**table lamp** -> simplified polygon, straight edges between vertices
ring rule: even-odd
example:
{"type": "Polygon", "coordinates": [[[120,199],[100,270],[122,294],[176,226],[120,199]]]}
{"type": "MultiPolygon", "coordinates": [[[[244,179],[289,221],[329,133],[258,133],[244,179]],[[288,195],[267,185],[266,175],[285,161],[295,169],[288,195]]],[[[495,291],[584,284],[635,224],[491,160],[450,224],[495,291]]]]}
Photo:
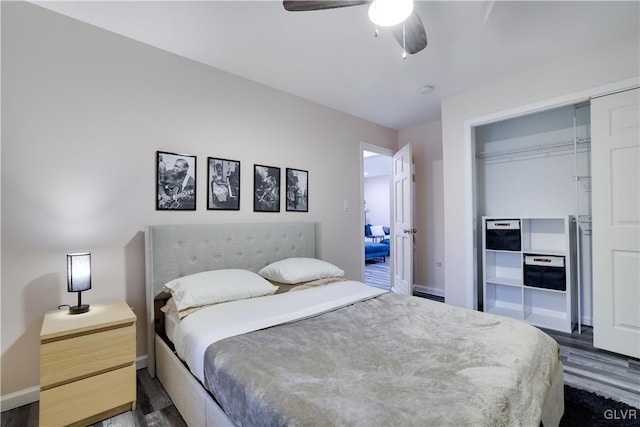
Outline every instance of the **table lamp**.
{"type": "Polygon", "coordinates": [[[89,305],[81,303],[81,292],[91,289],[91,253],[74,253],[72,254],[67,254],[67,276],[68,292],[78,292],[78,302],[76,306],[69,306],[69,314],[79,314],[89,311],[89,305]]]}

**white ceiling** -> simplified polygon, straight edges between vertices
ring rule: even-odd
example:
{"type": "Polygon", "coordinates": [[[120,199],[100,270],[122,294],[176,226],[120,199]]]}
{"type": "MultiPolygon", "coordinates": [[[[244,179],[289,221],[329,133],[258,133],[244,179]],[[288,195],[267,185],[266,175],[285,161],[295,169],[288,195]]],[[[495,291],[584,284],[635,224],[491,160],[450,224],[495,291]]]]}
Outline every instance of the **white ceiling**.
{"type": "Polygon", "coordinates": [[[429,44],[426,49],[403,60],[401,56],[402,50],[388,30],[382,29],[379,37],[373,37],[374,27],[368,20],[367,6],[308,12],[286,12],[279,1],[33,1],[38,5],[174,53],[396,130],[440,120],[440,98],[445,96],[596,45],[606,45],[623,38],[640,37],[640,2],[548,1],[417,1],[415,6],[424,24],[429,44]],[[420,89],[428,84],[435,87],[431,94],[422,94],[420,89]]]}

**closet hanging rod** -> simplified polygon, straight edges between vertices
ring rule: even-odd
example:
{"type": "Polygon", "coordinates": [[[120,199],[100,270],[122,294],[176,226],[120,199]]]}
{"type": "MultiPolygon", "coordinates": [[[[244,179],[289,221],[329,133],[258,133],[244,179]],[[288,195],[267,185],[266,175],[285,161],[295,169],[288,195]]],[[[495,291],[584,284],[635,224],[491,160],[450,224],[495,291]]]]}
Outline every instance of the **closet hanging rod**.
{"type": "Polygon", "coordinates": [[[575,139],[570,139],[562,140],[539,144],[531,146],[493,152],[487,151],[477,153],[476,158],[494,159],[496,158],[509,157],[526,156],[538,153],[547,153],[567,150],[573,148],[575,142],[578,147],[590,144],[591,140],[590,137],[579,137],[575,139]]]}

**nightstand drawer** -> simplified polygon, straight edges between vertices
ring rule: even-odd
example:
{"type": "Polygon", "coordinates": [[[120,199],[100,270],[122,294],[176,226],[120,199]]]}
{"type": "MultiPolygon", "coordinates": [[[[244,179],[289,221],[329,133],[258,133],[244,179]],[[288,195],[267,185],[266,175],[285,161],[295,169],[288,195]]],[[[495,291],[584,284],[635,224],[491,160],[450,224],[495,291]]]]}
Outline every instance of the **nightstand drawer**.
{"type": "Polygon", "coordinates": [[[98,421],[104,417],[100,415],[118,409],[115,413],[135,409],[136,391],[136,378],[135,367],[133,363],[129,366],[40,392],[40,426],[59,426],[72,424],[79,421],[88,420],[98,421]]]}
{"type": "Polygon", "coordinates": [[[135,323],[128,326],[105,330],[53,341],[43,342],[41,347],[40,388],[45,389],[58,385],[64,384],[118,367],[130,364],[135,361],[135,323]]]}

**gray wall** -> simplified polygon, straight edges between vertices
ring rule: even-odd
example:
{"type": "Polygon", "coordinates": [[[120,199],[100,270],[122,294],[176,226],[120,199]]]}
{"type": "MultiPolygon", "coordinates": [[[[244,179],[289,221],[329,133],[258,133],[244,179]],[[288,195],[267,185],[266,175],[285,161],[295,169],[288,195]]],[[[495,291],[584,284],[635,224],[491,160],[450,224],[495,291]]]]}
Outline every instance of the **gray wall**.
{"type": "Polygon", "coordinates": [[[350,278],[361,279],[362,238],[359,185],[360,141],[390,148],[397,147],[397,132],[306,101],[73,20],[28,3],[2,1],[2,390],[2,395],[36,389],[39,381],[39,335],[43,313],[62,304],[74,304],[75,294],[66,293],[65,254],[85,249],[93,253],[93,289],[82,295],[87,304],[126,299],[138,316],[138,355],[145,354],[143,229],[148,224],[170,223],[319,221],[322,225],[323,258],[340,265],[350,278]],[[309,170],[309,213],[273,213],[254,213],[252,203],[253,163],[309,170]],[[196,212],[155,211],[155,156],[157,150],[197,154],[198,199],[196,212]],[[241,160],[241,210],[224,212],[206,210],[206,156],[241,160]],[[344,212],[344,200],[351,208],[344,212]]]}

